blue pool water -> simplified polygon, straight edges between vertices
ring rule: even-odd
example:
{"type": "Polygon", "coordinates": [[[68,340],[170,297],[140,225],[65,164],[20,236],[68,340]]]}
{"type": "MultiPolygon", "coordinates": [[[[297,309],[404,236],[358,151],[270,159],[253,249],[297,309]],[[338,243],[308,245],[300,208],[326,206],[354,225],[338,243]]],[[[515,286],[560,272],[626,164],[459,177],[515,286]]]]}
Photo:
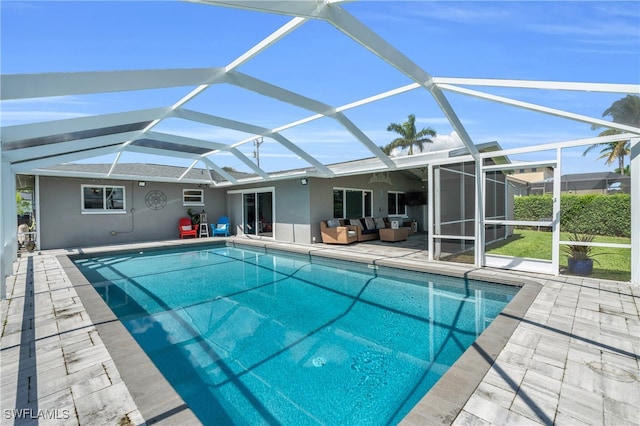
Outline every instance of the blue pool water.
{"type": "Polygon", "coordinates": [[[319,260],[297,255],[267,253],[223,246],[213,246],[75,258],[74,262],[201,421],[206,424],[394,424],[401,420],[498,314],[518,290],[514,287],[344,262],[319,260]]]}

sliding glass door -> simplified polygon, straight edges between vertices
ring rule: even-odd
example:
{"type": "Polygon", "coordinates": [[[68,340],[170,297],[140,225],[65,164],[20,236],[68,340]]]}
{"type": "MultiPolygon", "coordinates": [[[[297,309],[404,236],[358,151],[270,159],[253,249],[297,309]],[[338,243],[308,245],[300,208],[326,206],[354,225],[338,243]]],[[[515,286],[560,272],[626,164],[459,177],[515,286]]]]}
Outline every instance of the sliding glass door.
{"type": "Polygon", "coordinates": [[[274,228],[273,190],[266,192],[247,192],[243,193],[243,234],[273,237],[274,228]]]}

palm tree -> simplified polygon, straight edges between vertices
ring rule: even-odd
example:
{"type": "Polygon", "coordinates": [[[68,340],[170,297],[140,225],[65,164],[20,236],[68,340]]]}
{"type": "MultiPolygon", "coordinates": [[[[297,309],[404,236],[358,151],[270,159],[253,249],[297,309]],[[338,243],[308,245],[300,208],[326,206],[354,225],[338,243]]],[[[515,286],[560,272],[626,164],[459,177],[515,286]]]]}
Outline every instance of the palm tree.
{"type": "Polygon", "coordinates": [[[392,144],[389,144],[385,146],[379,146],[380,149],[388,156],[390,156],[393,149],[394,148],[390,145],[392,144]]]}
{"type": "Polygon", "coordinates": [[[620,174],[630,176],[630,165],[626,165],[623,169],[618,168],[614,170],[614,172],[620,174]]]}
{"type": "MultiPolygon", "coordinates": [[[[630,125],[636,127],[640,127],[640,96],[634,95],[627,95],[627,96],[614,102],[612,105],[603,112],[603,117],[611,116],[613,122],[630,125]]],[[[591,146],[584,151],[583,156],[597,147],[604,147],[601,151],[599,159],[605,159],[606,164],[610,166],[617,158],[618,164],[618,169],[623,172],[627,169],[624,164],[624,157],[630,154],[630,140],[622,140],[616,142],[595,144],[591,146]]],[[[624,133],[622,131],[615,129],[609,129],[600,133],[599,136],[607,136],[624,133]]],[[[601,126],[591,126],[594,130],[601,126]]]]}
{"type": "Polygon", "coordinates": [[[395,123],[391,123],[386,130],[398,133],[401,136],[395,139],[382,150],[390,153],[393,148],[409,148],[408,154],[413,156],[413,145],[417,145],[422,153],[424,143],[432,143],[433,141],[426,136],[436,136],[436,132],[430,127],[424,128],[417,132],[415,124],[415,114],[410,114],[406,122],[401,124],[395,123]]]}
{"type": "MultiPolygon", "coordinates": [[[[620,141],[594,144],[589,147],[583,152],[583,156],[587,155],[591,151],[599,147],[602,147],[598,159],[605,159],[605,165],[612,165],[617,159],[618,165],[618,170],[625,171],[624,157],[630,154],[630,140],[622,140],[620,141]]],[[[609,129],[600,133],[599,136],[609,136],[623,133],[622,131],[615,129],[609,129]]]]}
{"type": "Polygon", "coordinates": [[[604,111],[603,116],[611,116],[614,122],[622,124],[625,124],[636,127],[640,127],[640,96],[636,95],[627,95],[627,96],[614,102],[608,109],[604,111]]]}

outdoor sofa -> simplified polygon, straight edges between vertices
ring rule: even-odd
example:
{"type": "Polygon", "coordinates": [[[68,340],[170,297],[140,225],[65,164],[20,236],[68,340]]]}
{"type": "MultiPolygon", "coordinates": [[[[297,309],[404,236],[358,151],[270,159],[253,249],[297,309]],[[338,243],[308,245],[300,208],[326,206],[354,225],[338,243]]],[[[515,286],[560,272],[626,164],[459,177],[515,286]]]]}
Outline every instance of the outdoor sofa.
{"type": "MultiPolygon", "coordinates": [[[[326,221],[321,221],[321,233],[323,242],[332,244],[349,244],[356,241],[360,242],[380,239],[380,229],[391,229],[391,221],[387,218],[379,218],[365,217],[367,218],[343,219],[330,219],[326,221]],[[347,235],[349,231],[355,231],[355,238],[352,238],[347,235]],[[341,238],[337,238],[338,234],[341,238]]],[[[395,237],[390,241],[398,241],[395,238],[406,239],[409,233],[408,229],[405,236],[403,232],[394,234],[403,235],[403,238],[395,237]]]]}
{"type": "Polygon", "coordinates": [[[358,241],[356,226],[341,224],[339,219],[328,219],[330,220],[320,222],[321,234],[322,242],[329,244],[349,244],[358,241]]]}

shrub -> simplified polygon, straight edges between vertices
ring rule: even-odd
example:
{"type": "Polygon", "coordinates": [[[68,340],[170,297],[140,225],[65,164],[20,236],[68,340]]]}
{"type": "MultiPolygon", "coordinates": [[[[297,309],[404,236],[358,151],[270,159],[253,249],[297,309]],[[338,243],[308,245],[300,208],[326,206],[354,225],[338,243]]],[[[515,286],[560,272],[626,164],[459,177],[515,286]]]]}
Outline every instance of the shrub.
{"type": "MultiPolygon", "coordinates": [[[[629,237],[631,229],[631,198],[629,194],[602,195],[598,194],[577,195],[571,194],[562,194],[561,199],[560,224],[562,232],[611,236],[629,237]]],[[[540,220],[552,217],[553,199],[550,195],[536,196],[515,197],[514,204],[514,220],[540,220]]]]}

